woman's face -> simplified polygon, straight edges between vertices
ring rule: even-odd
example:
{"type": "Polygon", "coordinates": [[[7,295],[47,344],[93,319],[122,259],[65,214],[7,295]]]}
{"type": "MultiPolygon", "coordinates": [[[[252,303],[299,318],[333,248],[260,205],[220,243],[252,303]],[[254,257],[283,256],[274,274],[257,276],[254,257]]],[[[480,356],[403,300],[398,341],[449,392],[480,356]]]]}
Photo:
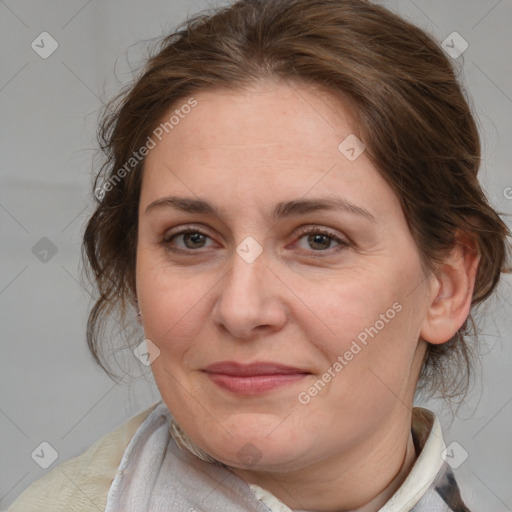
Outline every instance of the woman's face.
{"type": "Polygon", "coordinates": [[[151,366],[163,400],[192,441],[216,458],[238,468],[283,470],[304,467],[343,454],[401,423],[407,424],[424,346],[418,342],[432,293],[397,198],[353,137],[355,129],[347,109],[327,93],[307,87],[265,82],[247,93],[213,90],[193,95],[198,104],[180,110],[180,104],[162,119],[167,121],[176,108],[181,116],[159,134],[146,159],[140,200],[136,279],[145,335],[160,351],[151,366]]]}

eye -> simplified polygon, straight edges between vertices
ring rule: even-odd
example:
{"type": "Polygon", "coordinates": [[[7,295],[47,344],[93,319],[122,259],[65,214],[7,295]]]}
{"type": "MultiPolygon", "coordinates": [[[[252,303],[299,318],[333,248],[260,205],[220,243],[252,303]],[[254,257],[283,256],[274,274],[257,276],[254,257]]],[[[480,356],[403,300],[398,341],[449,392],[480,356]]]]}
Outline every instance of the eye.
{"type": "MultiPolygon", "coordinates": [[[[349,246],[349,242],[332,233],[324,228],[314,227],[304,227],[299,232],[299,236],[297,244],[301,250],[319,253],[330,253],[339,251],[349,246]]],[[[215,245],[212,239],[207,235],[196,228],[189,227],[168,235],[160,242],[169,250],[178,253],[188,253],[202,249],[206,249],[215,245]]]]}
{"type": "Polygon", "coordinates": [[[207,248],[208,246],[206,241],[211,240],[209,236],[196,229],[186,229],[165,237],[162,243],[171,250],[178,252],[207,248]]]}
{"type": "Polygon", "coordinates": [[[335,252],[343,249],[349,245],[349,243],[332,233],[324,229],[318,228],[303,228],[300,233],[302,235],[299,239],[298,244],[301,249],[310,250],[317,252],[325,252],[331,248],[335,252]]]}

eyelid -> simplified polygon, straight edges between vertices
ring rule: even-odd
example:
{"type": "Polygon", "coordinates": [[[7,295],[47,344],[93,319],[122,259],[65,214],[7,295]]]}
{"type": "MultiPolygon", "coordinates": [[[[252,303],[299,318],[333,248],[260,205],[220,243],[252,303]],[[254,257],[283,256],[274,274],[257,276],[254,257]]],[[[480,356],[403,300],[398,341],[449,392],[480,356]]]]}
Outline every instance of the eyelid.
{"type": "Polygon", "coordinates": [[[168,239],[176,235],[182,234],[188,232],[197,232],[209,237],[212,238],[208,233],[208,229],[200,224],[183,224],[185,225],[180,225],[174,228],[171,228],[165,231],[163,237],[164,239],[168,239]]]}
{"type": "Polygon", "coordinates": [[[307,225],[299,227],[295,235],[301,237],[307,234],[323,234],[327,235],[332,238],[341,243],[349,244],[350,243],[348,239],[346,239],[339,235],[330,228],[318,225],[307,225]]]}

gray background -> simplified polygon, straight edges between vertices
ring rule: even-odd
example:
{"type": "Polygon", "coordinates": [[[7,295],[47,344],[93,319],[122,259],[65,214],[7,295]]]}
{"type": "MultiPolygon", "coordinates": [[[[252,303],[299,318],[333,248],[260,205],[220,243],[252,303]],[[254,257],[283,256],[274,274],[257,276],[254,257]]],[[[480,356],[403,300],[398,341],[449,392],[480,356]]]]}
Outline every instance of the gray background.
{"type": "MultiPolygon", "coordinates": [[[[173,0],[122,1],[118,0],[0,0],[1,73],[0,78],[0,138],[2,185],[0,189],[1,255],[0,282],[0,313],[2,324],[2,351],[0,365],[0,507],[5,510],[25,487],[61,462],[81,453],[94,441],[160,398],[147,369],[131,356],[132,378],[117,386],[96,367],[88,353],[84,335],[90,294],[80,283],[79,250],[84,223],[92,211],[90,188],[99,107],[131,78],[131,72],[142,64],[151,40],[171,30],[189,14],[224,2],[173,0]],[[58,459],[46,470],[39,467],[30,455],[44,440],[58,451],[58,459]],[[31,43],[46,30],[60,45],[50,57],[43,59],[31,48],[31,43]],[[55,245],[57,252],[41,262],[31,249],[45,236],[55,245]]],[[[418,24],[441,41],[456,30],[470,45],[458,61],[483,134],[485,163],[480,177],[495,208],[508,214],[512,213],[511,134],[512,117],[511,42],[512,2],[508,0],[390,0],[382,3],[418,24]]],[[[456,440],[470,455],[457,471],[468,501],[477,511],[512,511],[512,409],[511,280],[508,276],[478,322],[483,333],[481,375],[453,422],[450,411],[440,403],[426,403],[440,414],[447,444],[456,440]]]]}

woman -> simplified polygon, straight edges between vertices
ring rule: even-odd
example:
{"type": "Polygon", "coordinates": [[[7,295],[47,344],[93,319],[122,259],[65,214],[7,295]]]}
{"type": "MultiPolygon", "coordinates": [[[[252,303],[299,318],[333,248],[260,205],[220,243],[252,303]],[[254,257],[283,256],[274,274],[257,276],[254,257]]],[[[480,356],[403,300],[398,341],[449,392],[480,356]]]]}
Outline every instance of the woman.
{"type": "Polygon", "coordinates": [[[134,304],[146,341],[135,349],[136,356],[151,368],[163,400],[104,437],[82,455],[61,465],[27,489],[10,510],[203,511],[468,511],[453,475],[438,420],[430,410],[412,407],[416,390],[464,393],[470,363],[468,341],[471,309],[491,295],[505,266],[507,227],[488,203],[476,178],[481,154],[477,129],[450,62],[430,36],[383,8],[363,0],[246,0],[188,22],[180,31],[167,37],[140,77],[111,107],[103,122],[100,140],[108,159],[94,186],[98,204],[84,234],[84,252],[101,295],[89,318],[88,341],[95,359],[108,371],[100,352],[100,332],[116,306],[124,319],[134,304]]]}

